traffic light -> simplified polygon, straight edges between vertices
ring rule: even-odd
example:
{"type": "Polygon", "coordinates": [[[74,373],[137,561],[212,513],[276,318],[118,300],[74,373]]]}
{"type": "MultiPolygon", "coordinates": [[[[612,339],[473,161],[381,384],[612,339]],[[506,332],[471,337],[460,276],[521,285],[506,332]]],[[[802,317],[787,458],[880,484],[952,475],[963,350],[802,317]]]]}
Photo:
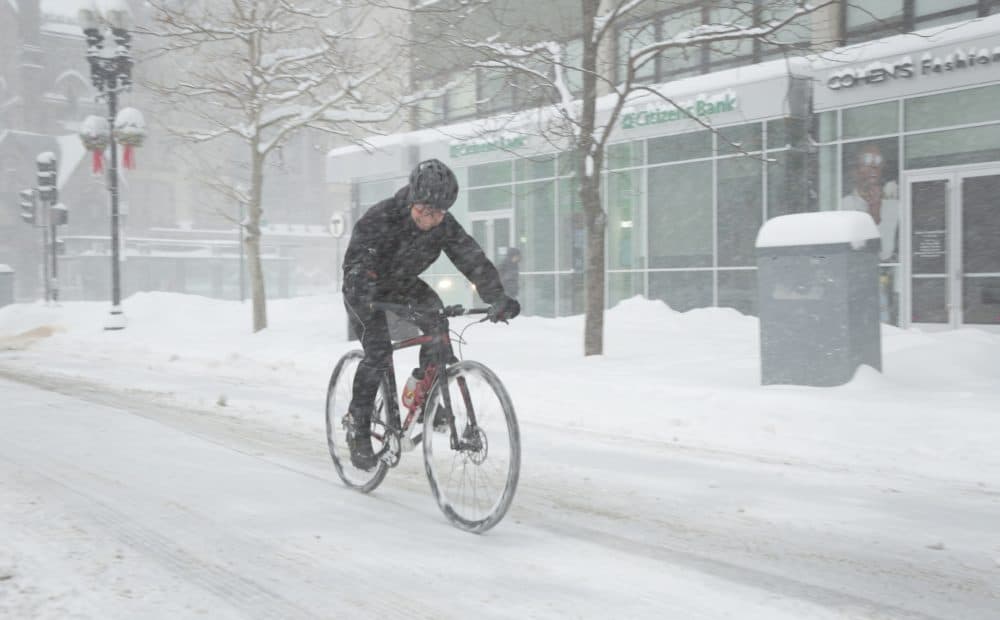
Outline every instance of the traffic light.
{"type": "Polygon", "coordinates": [[[32,188],[19,191],[19,200],[21,212],[20,214],[23,221],[33,225],[36,223],[37,215],[37,204],[35,198],[35,192],[32,188]]]}
{"type": "Polygon", "coordinates": [[[68,223],[68,209],[63,203],[58,203],[50,206],[50,224],[58,226],[65,225],[68,223]]]}
{"type": "Polygon", "coordinates": [[[55,156],[50,150],[37,155],[36,162],[38,171],[37,175],[39,195],[42,200],[50,204],[57,202],[58,198],[57,185],[57,161],[55,156]]]}

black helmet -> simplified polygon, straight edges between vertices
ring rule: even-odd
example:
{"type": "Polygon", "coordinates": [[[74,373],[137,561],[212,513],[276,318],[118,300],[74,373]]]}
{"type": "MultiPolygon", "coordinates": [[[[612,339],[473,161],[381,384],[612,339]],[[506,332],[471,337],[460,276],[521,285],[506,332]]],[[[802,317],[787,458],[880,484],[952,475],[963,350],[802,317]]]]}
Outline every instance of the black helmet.
{"type": "Polygon", "coordinates": [[[430,159],[420,162],[411,173],[409,183],[409,204],[423,203],[440,210],[446,210],[454,204],[458,193],[458,182],[452,170],[442,162],[436,159],[430,159]]]}

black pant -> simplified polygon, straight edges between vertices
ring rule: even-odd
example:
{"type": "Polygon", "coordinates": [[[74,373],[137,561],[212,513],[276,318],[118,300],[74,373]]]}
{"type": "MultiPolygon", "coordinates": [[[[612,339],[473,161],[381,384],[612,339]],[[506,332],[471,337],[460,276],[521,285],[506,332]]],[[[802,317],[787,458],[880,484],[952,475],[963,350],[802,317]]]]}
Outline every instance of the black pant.
{"type": "MultiPolygon", "coordinates": [[[[345,295],[344,302],[354,331],[359,335],[364,352],[364,357],[357,370],[353,386],[353,395],[349,409],[356,421],[363,426],[370,418],[379,383],[385,372],[391,368],[392,346],[385,312],[380,310],[374,311],[363,307],[349,295],[345,295]]],[[[441,299],[428,284],[416,278],[397,284],[387,291],[376,290],[375,301],[399,304],[408,304],[418,308],[444,308],[441,299]]],[[[424,334],[448,333],[448,321],[443,317],[425,317],[415,323],[424,334]]],[[[420,368],[426,368],[428,363],[434,361],[440,352],[439,345],[421,345],[420,356],[420,368]]],[[[449,343],[443,353],[450,359],[453,354],[449,343]]]]}

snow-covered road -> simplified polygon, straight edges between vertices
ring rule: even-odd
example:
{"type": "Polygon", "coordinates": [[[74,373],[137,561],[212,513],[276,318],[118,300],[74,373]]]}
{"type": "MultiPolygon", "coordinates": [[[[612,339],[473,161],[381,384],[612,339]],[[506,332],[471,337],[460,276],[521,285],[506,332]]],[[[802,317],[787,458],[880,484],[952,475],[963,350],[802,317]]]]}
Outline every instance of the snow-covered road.
{"type": "Polygon", "coordinates": [[[51,377],[5,365],[0,373],[0,521],[5,529],[0,551],[0,618],[211,618],[464,617],[886,618],[995,619],[1000,611],[1000,568],[995,557],[1000,496],[991,488],[911,474],[692,449],[522,421],[524,462],[518,495],[505,521],[485,536],[470,535],[449,526],[431,498],[417,453],[410,453],[376,493],[367,497],[344,489],[331,468],[323,437],[248,418],[231,418],[78,379],[51,377]]]}

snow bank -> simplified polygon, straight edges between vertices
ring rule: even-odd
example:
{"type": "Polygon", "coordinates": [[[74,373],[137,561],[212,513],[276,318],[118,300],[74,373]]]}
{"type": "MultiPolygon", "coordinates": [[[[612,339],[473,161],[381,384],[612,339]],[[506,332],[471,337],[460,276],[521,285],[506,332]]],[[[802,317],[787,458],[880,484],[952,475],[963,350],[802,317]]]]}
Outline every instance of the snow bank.
{"type": "MultiPolygon", "coordinates": [[[[583,316],[550,319],[522,316],[506,326],[453,320],[452,329],[463,334],[465,343],[455,346],[460,355],[487,363],[505,381],[527,434],[535,424],[673,444],[683,448],[724,451],[757,459],[789,459],[841,467],[887,468],[974,481],[1000,479],[1000,415],[1000,334],[973,329],[934,333],[883,327],[884,375],[863,366],[851,383],[835,388],[760,385],[758,320],[723,307],[677,312],[661,302],[634,297],[607,311],[604,356],[582,356],[583,316]]],[[[27,366],[39,372],[72,375],[115,389],[130,389],[230,416],[245,416],[321,434],[326,382],[337,358],[358,345],[346,341],[346,317],[339,295],[273,301],[268,305],[270,328],[252,335],[250,305],[171,293],[145,293],[129,297],[123,305],[130,324],[119,333],[102,330],[110,306],[97,302],[72,302],[53,307],[40,304],[18,304],[0,308],[0,364],[27,366]],[[18,340],[16,336],[34,328],[44,328],[18,340]]],[[[417,362],[412,350],[397,354],[398,379],[417,362]]]]}

